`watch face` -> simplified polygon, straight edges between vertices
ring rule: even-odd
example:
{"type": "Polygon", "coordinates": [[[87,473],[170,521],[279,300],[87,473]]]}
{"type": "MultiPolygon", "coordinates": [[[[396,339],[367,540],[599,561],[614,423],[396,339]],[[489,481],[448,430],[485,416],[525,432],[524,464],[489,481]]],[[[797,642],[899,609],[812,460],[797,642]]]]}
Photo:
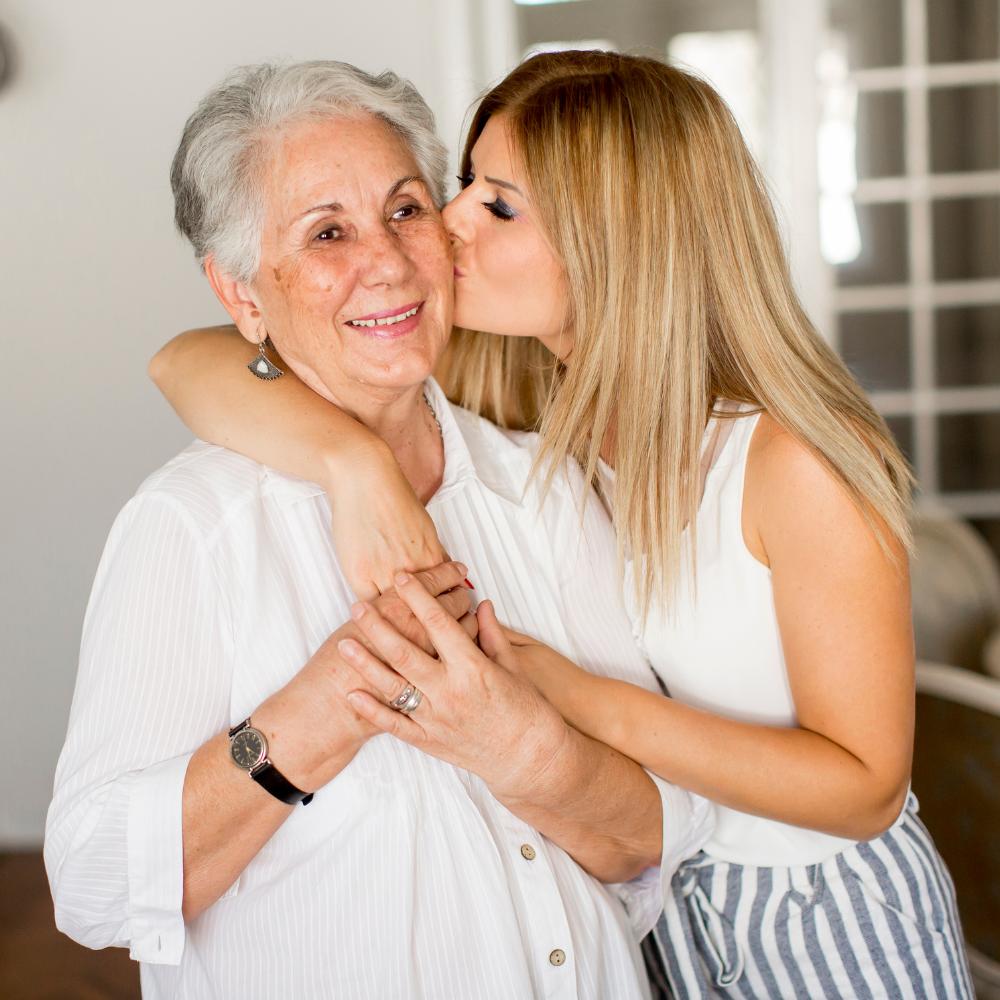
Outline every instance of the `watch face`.
{"type": "Polygon", "coordinates": [[[249,771],[264,759],[266,755],[266,743],[261,733],[254,729],[248,728],[238,733],[231,741],[231,754],[234,761],[239,767],[249,771]]]}

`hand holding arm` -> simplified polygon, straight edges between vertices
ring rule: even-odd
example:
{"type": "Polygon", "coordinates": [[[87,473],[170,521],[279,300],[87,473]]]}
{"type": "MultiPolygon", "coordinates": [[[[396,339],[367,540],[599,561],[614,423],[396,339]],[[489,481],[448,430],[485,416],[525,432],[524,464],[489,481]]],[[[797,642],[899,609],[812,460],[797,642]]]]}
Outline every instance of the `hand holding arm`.
{"type": "Polygon", "coordinates": [[[331,502],[333,539],[340,563],[353,590],[363,600],[392,589],[392,575],[399,569],[414,571],[436,565],[446,558],[431,519],[410,486],[387,445],[373,432],[306,386],[279,357],[277,361],[286,376],[270,382],[261,382],[246,369],[255,352],[233,326],[185,332],[165,345],[150,362],[150,376],[184,422],[203,439],[231,449],[281,471],[323,485],[331,502]]]}

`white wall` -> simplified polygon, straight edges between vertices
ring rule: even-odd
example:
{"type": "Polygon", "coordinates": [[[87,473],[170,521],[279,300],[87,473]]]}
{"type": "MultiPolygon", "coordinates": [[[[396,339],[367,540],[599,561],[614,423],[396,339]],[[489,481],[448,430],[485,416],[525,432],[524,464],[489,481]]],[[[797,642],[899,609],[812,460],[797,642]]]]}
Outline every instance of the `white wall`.
{"type": "Polygon", "coordinates": [[[81,624],[92,578],[112,519],[140,481],[190,438],[146,379],[145,364],[158,345],[183,327],[224,320],[186,245],[174,231],[167,169],[183,123],[199,97],[232,65],[269,59],[339,58],[373,71],[391,67],[414,81],[438,114],[442,135],[454,150],[462,113],[477,90],[503,68],[503,51],[513,50],[499,0],[336,0],[276,3],[259,0],[173,0],[155,5],[127,0],[10,0],[0,7],[0,25],[16,43],[16,76],[0,93],[0,422],[3,446],[0,545],[0,847],[39,843],[72,693],[81,624]]]}

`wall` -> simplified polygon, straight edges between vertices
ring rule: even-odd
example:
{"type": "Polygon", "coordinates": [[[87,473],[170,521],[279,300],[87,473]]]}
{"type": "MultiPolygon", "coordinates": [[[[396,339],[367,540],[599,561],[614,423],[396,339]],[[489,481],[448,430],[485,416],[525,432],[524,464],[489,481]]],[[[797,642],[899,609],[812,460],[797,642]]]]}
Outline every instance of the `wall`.
{"type": "Polygon", "coordinates": [[[415,82],[438,114],[443,137],[455,149],[461,116],[477,89],[503,69],[508,43],[502,5],[495,0],[386,0],[268,3],[257,0],[180,0],[153,5],[120,0],[70,4],[61,0],[10,0],[0,8],[0,25],[15,44],[15,77],[0,93],[0,309],[2,390],[3,488],[0,492],[0,761],[0,848],[39,843],[69,709],[82,619],[95,568],[113,517],[141,480],[190,439],[145,377],[146,361],[163,341],[187,326],[225,320],[185,244],[173,230],[167,168],[184,120],[204,92],[232,65],[269,59],[340,58],[376,71],[390,66],[415,82]]]}

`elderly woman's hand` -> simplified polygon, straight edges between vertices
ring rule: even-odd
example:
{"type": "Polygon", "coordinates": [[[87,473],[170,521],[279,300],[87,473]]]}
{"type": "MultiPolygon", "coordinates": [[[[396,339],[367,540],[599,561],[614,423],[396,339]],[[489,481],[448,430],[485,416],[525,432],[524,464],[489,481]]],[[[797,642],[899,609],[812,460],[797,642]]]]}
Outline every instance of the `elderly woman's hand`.
{"type": "Polygon", "coordinates": [[[393,628],[372,604],[362,603],[353,609],[354,619],[377,656],[359,642],[347,638],[337,644],[342,657],[366,680],[366,690],[352,691],[348,697],[358,714],[371,724],[432,755],[475,773],[485,780],[497,798],[529,799],[534,785],[544,779],[546,769],[561,751],[568,734],[566,723],[528,680],[504,666],[511,649],[489,601],[481,603],[477,612],[480,634],[497,655],[489,659],[453,618],[444,613],[418,579],[403,573],[396,580],[397,591],[430,637],[441,659],[435,660],[393,628]],[[388,704],[399,697],[409,683],[415,685],[424,697],[410,716],[389,708],[388,704]]]}
{"type": "Polygon", "coordinates": [[[435,566],[448,558],[438,538],[435,525],[404,475],[391,451],[380,439],[373,436],[351,462],[351,483],[349,489],[335,488],[327,490],[331,503],[333,540],[339,563],[348,581],[360,600],[369,600],[394,589],[393,578],[401,570],[413,572],[435,566]]]}
{"type": "MultiPolygon", "coordinates": [[[[272,695],[253,713],[254,724],[265,732],[285,775],[300,788],[313,791],[323,786],[347,764],[369,738],[380,730],[352,709],[346,695],[367,683],[337,647],[345,640],[368,642],[364,633],[353,620],[337,629],[316,651],[293,679],[272,695]]],[[[463,582],[468,569],[459,563],[449,561],[417,575],[417,585],[436,611],[470,643],[478,630],[476,616],[468,613],[471,603],[470,590],[463,582]]],[[[421,642],[430,642],[420,621],[395,591],[381,596],[375,601],[386,628],[394,628],[395,635],[419,651],[421,642]]]]}

